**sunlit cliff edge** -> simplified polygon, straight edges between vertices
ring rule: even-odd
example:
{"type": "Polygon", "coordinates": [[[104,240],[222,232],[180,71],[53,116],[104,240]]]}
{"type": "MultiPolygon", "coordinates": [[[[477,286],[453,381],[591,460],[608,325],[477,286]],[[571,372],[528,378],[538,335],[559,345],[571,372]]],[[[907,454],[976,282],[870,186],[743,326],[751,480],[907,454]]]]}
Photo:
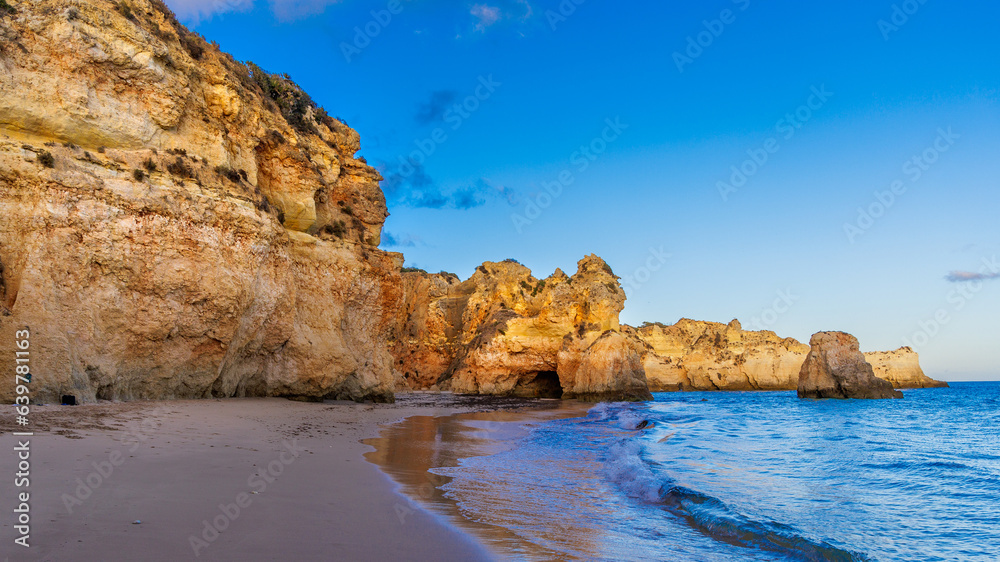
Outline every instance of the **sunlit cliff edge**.
{"type": "MultiPolygon", "coordinates": [[[[0,341],[13,342],[15,330],[30,328],[33,392],[38,400],[57,400],[60,394],[76,394],[81,400],[261,395],[393,400],[393,376],[385,337],[401,297],[399,270],[403,256],[377,250],[386,207],[378,172],[354,156],[360,147],[357,132],[321,111],[291,80],[236,61],[183,28],[160,1],[132,0],[126,3],[55,0],[11,3],[15,12],[0,16],[0,332],[0,341]]],[[[1,393],[9,398],[12,388],[5,378],[1,393]]]]}

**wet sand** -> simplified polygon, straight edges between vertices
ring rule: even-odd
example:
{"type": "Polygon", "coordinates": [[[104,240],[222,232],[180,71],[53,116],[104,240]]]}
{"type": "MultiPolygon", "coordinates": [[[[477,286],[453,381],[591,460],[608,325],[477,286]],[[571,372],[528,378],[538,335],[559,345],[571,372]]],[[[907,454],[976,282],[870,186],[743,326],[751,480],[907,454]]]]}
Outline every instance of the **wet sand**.
{"type": "MultiPolygon", "coordinates": [[[[527,541],[502,527],[477,522],[462,515],[462,508],[440,488],[452,479],[430,472],[433,468],[458,466],[460,459],[495,454],[513,447],[535,424],[550,420],[585,416],[593,404],[574,401],[542,400],[525,409],[463,413],[433,416],[415,416],[382,428],[379,437],[364,440],[376,450],[365,454],[365,458],[374,463],[401,485],[401,491],[429,510],[476,537],[492,551],[504,558],[535,560],[563,559],[564,555],[527,541]]],[[[505,509],[502,500],[492,507],[499,510],[505,509]]],[[[552,527],[559,530],[560,521],[554,521],[552,527]]]]}
{"type": "Polygon", "coordinates": [[[359,441],[378,437],[381,426],[412,416],[435,417],[512,405],[494,401],[425,394],[401,395],[396,405],[304,403],[278,399],[244,399],[115,403],[75,406],[36,406],[31,412],[30,475],[30,549],[15,545],[16,469],[16,428],[7,415],[0,423],[0,513],[0,554],[13,560],[482,560],[493,556],[473,538],[399,493],[398,485],[362,456],[373,449],[359,441]]]}

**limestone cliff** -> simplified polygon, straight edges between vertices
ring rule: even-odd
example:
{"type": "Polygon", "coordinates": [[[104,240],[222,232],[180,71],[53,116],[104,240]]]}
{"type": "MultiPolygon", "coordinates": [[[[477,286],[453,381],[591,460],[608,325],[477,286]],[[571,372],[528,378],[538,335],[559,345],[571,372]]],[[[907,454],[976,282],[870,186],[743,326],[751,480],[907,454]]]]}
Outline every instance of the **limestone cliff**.
{"type": "MultiPolygon", "coordinates": [[[[30,327],[34,400],[49,401],[74,393],[80,400],[260,395],[392,400],[392,360],[387,351],[389,331],[402,297],[399,273],[402,256],[377,250],[386,207],[377,172],[357,157],[359,134],[326,113],[289,79],[237,61],[182,27],[159,0],[36,0],[9,2],[15,10],[0,17],[0,341],[13,342],[13,331],[30,327]]],[[[12,398],[12,378],[0,382],[0,399],[12,398]]]]}
{"type": "Polygon", "coordinates": [[[770,331],[744,331],[738,321],[734,320],[728,324],[683,319],[672,325],[653,324],[636,329],[637,335],[653,349],[644,358],[645,371],[652,391],[679,390],[786,390],[795,388],[799,370],[810,348],[791,338],[782,338],[770,331]]]}
{"type": "MultiPolygon", "coordinates": [[[[643,361],[649,386],[654,391],[693,390],[793,390],[797,388],[800,369],[809,351],[809,347],[792,338],[783,338],[770,331],[744,331],[736,319],[728,324],[682,319],[673,325],[649,324],[634,330],[652,351],[643,355],[643,361]]],[[[917,354],[907,347],[890,352],[869,352],[864,355],[874,368],[875,375],[888,381],[896,388],[923,388],[948,386],[944,383],[925,376],[919,365],[917,354]]]]}
{"type": "Polygon", "coordinates": [[[860,351],[858,340],[849,334],[841,332],[820,332],[813,335],[810,341],[810,351],[800,371],[797,387],[798,398],[830,398],[845,399],[850,398],[867,399],[903,398],[903,394],[897,390],[886,380],[876,377],[871,366],[860,351]]]}
{"type": "Polygon", "coordinates": [[[649,399],[639,351],[643,344],[635,337],[621,332],[618,317],[626,299],[616,277],[604,261],[592,255],[579,261],[577,272],[571,277],[558,270],[546,279],[536,279],[528,268],[514,261],[484,263],[463,283],[450,274],[404,273],[405,303],[396,325],[392,350],[404,384],[413,388],[441,387],[461,393],[601,399],[649,399]]]}
{"type": "Polygon", "coordinates": [[[919,364],[918,354],[911,347],[902,347],[894,351],[876,352],[864,352],[865,360],[873,367],[875,375],[890,382],[894,388],[932,388],[949,387],[946,382],[935,380],[925,375],[919,364]]]}

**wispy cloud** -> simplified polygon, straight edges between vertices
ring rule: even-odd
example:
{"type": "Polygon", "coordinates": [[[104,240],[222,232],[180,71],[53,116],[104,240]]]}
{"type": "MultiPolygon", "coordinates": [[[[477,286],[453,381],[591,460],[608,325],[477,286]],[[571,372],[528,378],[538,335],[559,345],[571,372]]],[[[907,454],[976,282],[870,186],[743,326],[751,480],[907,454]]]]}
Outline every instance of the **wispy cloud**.
{"type": "Polygon", "coordinates": [[[996,279],[1000,278],[1000,273],[981,273],[965,271],[952,271],[944,278],[951,282],[958,282],[979,281],[996,279]]]}
{"type": "Polygon", "coordinates": [[[478,31],[483,32],[488,28],[498,22],[501,18],[501,11],[499,7],[495,6],[491,6],[484,4],[477,4],[472,7],[470,13],[478,20],[474,28],[478,31]]]}
{"type": "Polygon", "coordinates": [[[406,167],[405,173],[399,168],[390,168],[388,164],[383,162],[378,166],[384,178],[381,186],[390,204],[419,208],[467,210],[485,205],[489,201],[498,199],[509,205],[516,205],[520,199],[519,194],[511,188],[491,182],[484,177],[471,184],[457,189],[445,191],[430,177],[423,165],[411,159],[406,167]]]}
{"type": "Polygon", "coordinates": [[[329,5],[340,3],[342,0],[269,0],[272,11],[278,20],[285,22],[298,20],[306,17],[323,13],[329,5]]]}
{"type": "Polygon", "coordinates": [[[445,112],[449,105],[453,103],[457,97],[457,92],[450,90],[439,90],[431,93],[430,99],[426,102],[419,105],[415,119],[418,125],[425,125],[442,120],[445,112]]]}
{"type": "Polygon", "coordinates": [[[172,10],[181,22],[190,25],[196,25],[202,21],[210,20],[216,15],[232,12],[238,12],[247,11],[253,8],[254,0],[164,0],[165,4],[172,10]]]}
{"type": "Polygon", "coordinates": [[[397,235],[387,231],[382,233],[380,246],[388,248],[415,247],[423,242],[420,238],[409,234],[397,235]]]}
{"type": "MultiPolygon", "coordinates": [[[[189,25],[196,25],[201,22],[226,13],[247,11],[253,8],[256,0],[163,0],[174,11],[180,21],[189,25]]],[[[290,22],[321,13],[330,5],[340,3],[342,0],[268,0],[271,11],[277,20],[281,22],[290,22]]]]}

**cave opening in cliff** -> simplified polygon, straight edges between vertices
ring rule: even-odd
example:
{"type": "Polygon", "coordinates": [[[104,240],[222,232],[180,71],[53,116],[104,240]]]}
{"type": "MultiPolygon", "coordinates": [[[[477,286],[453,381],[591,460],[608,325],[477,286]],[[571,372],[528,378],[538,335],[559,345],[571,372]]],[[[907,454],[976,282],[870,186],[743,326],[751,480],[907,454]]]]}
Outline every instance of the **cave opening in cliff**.
{"type": "Polygon", "coordinates": [[[558,375],[555,371],[540,371],[531,376],[525,376],[521,380],[515,387],[513,391],[514,395],[519,397],[534,398],[553,398],[558,399],[562,397],[563,393],[562,387],[559,380],[558,375]]]}

